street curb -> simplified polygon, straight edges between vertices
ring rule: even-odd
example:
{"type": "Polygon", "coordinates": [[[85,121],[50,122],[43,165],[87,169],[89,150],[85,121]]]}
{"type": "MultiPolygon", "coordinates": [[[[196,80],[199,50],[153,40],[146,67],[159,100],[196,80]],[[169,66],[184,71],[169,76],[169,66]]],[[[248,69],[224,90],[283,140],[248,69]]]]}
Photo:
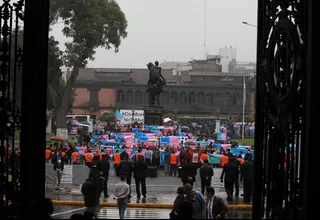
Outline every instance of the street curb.
{"type": "MultiPolygon", "coordinates": [[[[167,209],[171,209],[173,208],[173,204],[164,204],[144,203],[128,203],[128,207],[137,208],[150,208],[167,209]]],[[[69,201],[53,200],[54,205],[59,205],[78,206],[84,206],[84,202],[82,201],[69,201]]],[[[228,208],[233,210],[240,209],[252,210],[252,205],[240,204],[232,204],[228,205],[228,208]]],[[[113,202],[100,202],[100,207],[117,207],[117,203],[113,202]]]]}

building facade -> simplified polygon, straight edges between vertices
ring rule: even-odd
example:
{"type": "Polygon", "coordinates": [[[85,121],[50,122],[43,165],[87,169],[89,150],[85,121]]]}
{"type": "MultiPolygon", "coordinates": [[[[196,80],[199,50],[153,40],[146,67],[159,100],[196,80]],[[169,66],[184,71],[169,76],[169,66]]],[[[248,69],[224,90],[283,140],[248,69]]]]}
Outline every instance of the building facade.
{"type": "MultiPolygon", "coordinates": [[[[255,101],[255,80],[254,73],[228,73],[221,72],[220,57],[216,57],[205,60],[194,60],[190,62],[191,68],[176,75],[176,68],[172,69],[163,69],[162,74],[168,83],[160,97],[160,103],[165,107],[166,111],[185,116],[191,115],[208,116],[225,115],[242,116],[244,87],[243,79],[246,83],[246,91],[245,115],[248,117],[254,117],[255,101]]],[[[107,111],[114,111],[114,109],[141,109],[148,104],[147,84],[148,78],[148,69],[94,69],[88,68],[80,71],[75,87],[76,91],[76,95],[74,104],[71,113],[76,115],[87,114],[98,116],[107,111]]]]}

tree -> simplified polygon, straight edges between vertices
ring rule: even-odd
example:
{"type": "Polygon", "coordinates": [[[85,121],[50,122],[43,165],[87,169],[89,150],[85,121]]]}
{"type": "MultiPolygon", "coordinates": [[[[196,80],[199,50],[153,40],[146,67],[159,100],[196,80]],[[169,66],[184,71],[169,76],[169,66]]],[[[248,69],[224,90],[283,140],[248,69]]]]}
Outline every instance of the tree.
{"type": "Polygon", "coordinates": [[[178,116],[176,114],[172,113],[169,113],[165,115],[164,118],[169,118],[174,121],[177,121],[178,120],[178,116]]]}
{"type": "MultiPolygon", "coordinates": [[[[90,60],[94,60],[95,50],[100,47],[108,49],[114,48],[115,52],[118,52],[122,39],[126,38],[127,34],[126,30],[127,26],[127,22],[124,14],[115,0],[51,0],[50,11],[51,9],[50,21],[51,25],[55,24],[60,18],[64,22],[65,26],[63,29],[64,36],[71,40],[65,44],[66,49],[62,58],[65,66],[71,68],[71,74],[67,81],[66,85],[61,93],[61,99],[56,103],[56,117],[57,133],[62,130],[66,130],[66,115],[68,111],[68,99],[71,95],[74,85],[80,69],[85,67],[89,59],[90,60]]],[[[57,90],[49,85],[49,90],[52,96],[56,96],[57,90]]]]}
{"type": "Polygon", "coordinates": [[[99,120],[103,122],[109,122],[107,123],[114,122],[115,122],[115,117],[114,113],[110,112],[104,112],[104,113],[100,115],[99,120]]]}

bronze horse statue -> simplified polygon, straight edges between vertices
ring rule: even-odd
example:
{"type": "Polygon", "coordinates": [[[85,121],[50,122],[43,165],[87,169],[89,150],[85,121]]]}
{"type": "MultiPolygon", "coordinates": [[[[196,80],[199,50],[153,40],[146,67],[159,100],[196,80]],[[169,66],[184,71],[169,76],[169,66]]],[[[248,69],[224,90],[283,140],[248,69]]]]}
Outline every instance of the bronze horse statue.
{"type": "Polygon", "coordinates": [[[147,92],[149,92],[149,105],[155,105],[156,100],[157,102],[157,104],[160,105],[160,103],[159,99],[160,95],[163,91],[163,88],[166,84],[165,80],[161,73],[161,67],[159,67],[159,64],[156,60],[155,64],[154,64],[150,62],[147,65],[147,66],[149,70],[149,74],[148,87],[147,92]]]}

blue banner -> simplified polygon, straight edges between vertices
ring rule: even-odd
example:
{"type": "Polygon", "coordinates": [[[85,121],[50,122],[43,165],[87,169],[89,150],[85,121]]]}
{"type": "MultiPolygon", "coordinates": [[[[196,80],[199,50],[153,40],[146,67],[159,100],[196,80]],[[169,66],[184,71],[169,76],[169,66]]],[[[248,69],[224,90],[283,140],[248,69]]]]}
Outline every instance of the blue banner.
{"type": "Polygon", "coordinates": [[[161,137],[160,140],[161,144],[170,144],[170,137],[161,137]]]}
{"type": "Polygon", "coordinates": [[[162,151],[161,150],[160,159],[160,165],[163,166],[167,165],[165,158],[166,152],[162,151]]]}

